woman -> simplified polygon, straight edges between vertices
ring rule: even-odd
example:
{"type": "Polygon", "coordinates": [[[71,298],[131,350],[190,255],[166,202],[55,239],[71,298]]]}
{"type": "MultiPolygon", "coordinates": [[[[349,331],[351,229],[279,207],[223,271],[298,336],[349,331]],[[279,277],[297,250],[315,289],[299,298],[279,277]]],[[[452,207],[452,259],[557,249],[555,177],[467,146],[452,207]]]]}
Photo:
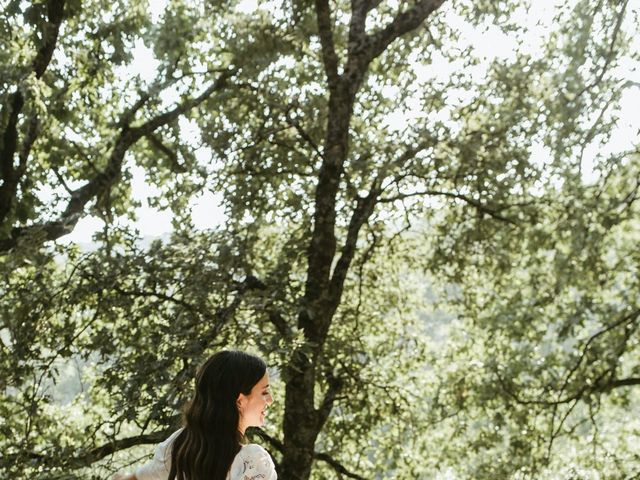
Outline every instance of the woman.
{"type": "Polygon", "coordinates": [[[184,415],[183,427],[157,446],[154,458],[131,474],[118,474],[113,480],[276,480],[277,476],[273,462],[266,450],[255,444],[244,444],[246,427],[263,425],[266,408],[273,402],[269,389],[269,379],[265,364],[260,358],[238,351],[221,351],[212,356],[201,368],[196,377],[196,392],[184,415]]]}

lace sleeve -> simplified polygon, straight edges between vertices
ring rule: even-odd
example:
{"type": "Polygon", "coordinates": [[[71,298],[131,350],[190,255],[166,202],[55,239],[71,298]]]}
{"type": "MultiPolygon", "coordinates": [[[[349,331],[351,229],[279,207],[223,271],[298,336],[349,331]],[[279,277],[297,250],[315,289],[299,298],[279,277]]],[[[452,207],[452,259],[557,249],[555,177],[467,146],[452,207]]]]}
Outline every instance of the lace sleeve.
{"type": "Polygon", "coordinates": [[[238,454],[232,465],[229,477],[230,480],[277,480],[277,476],[273,462],[270,456],[266,450],[258,445],[254,444],[250,444],[244,446],[238,454]]]}
{"type": "Polygon", "coordinates": [[[155,452],[154,457],[146,463],[135,470],[135,475],[138,480],[165,480],[168,478],[171,465],[171,447],[174,439],[177,437],[181,430],[178,430],[163,442],[157,445],[155,452]]]}

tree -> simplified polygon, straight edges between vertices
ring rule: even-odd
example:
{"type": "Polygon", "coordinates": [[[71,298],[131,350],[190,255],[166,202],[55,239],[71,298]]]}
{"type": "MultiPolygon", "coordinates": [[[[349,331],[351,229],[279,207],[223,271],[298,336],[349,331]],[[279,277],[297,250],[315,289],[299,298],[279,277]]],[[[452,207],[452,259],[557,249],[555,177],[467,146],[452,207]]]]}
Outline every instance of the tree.
{"type": "MultiPolygon", "coordinates": [[[[283,438],[265,437],[277,452],[281,478],[328,477],[323,462],[339,475],[361,478],[421,473],[421,461],[400,455],[422,444],[424,436],[402,445],[402,439],[421,431],[411,385],[423,392],[424,332],[412,315],[412,291],[402,284],[415,273],[416,255],[425,237],[434,248],[423,252],[431,268],[463,287],[466,312],[488,336],[503,313],[497,306],[486,319],[470,280],[482,279],[482,286],[517,286],[513,273],[535,272],[537,253],[522,271],[508,268],[522,253],[518,246],[536,232],[541,218],[548,222],[548,242],[563,246],[554,229],[559,223],[557,191],[566,193],[569,204],[592,195],[579,168],[585,151],[613,130],[611,115],[628,83],[620,83],[615,67],[629,46],[628,4],[575,2],[573,11],[557,11],[559,25],[539,53],[517,48],[514,56],[483,64],[455,22],[522,34],[517,1],[467,3],[424,0],[401,4],[360,0],[332,3],[318,0],[313,4],[265,4],[246,14],[237,3],[170,2],[160,22],[154,23],[144,1],[81,4],[53,1],[28,5],[11,1],[4,13],[2,111],[0,245],[5,286],[2,304],[6,339],[3,369],[11,380],[1,403],[12,422],[6,427],[4,469],[13,474],[80,470],[120,450],[157,441],[171,428],[196,366],[209,352],[229,343],[257,348],[281,368],[283,438]],[[176,233],[168,244],[156,243],[144,252],[117,219],[133,215],[129,189],[132,165],[142,166],[160,191],[155,203],[174,210],[176,233]],[[61,358],[82,359],[100,372],[78,404],[83,422],[67,426],[75,435],[62,439],[43,386],[61,358]],[[57,265],[50,243],[65,234],[88,212],[106,220],[97,252],[83,256],[72,248],[63,252],[64,266],[57,265]],[[222,231],[195,233],[189,218],[189,197],[206,188],[223,194],[228,219],[222,231]],[[157,76],[150,81],[122,75],[140,41],[151,47],[158,62],[157,76]],[[413,108],[414,121],[398,128],[390,119],[413,108]],[[541,143],[550,154],[548,163],[531,156],[541,143]],[[436,66],[448,64],[454,73],[441,76],[436,66]],[[204,149],[186,133],[196,128],[204,149]],[[368,449],[357,448],[362,438],[373,439],[368,449]],[[480,247],[501,253],[493,257],[480,253],[480,247]],[[54,192],[45,202],[44,187],[54,192]]],[[[495,368],[504,396],[513,399],[519,389],[495,368]]],[[[604,183],[617,164],[602,160],[604,183]]],[[[501,472],[511,475],[523,466],[515,462],[501,472]]],[[[572,274],[571,265],[561,264],[556,275],[572,274]]]]}
{"type": "Polygon", "coordinates": [[[607,478],[631,478],[638,473],[629,439],[633,436],[637,407],[638,363],[634,344],[638,331],[637,236],[637,153],[625,159],[610,158],[603,181],[589,185],[568,183],[549,193],[537,222],[525,228],[520,239],[498,234],[490,244],[491,254],[467,257],[457,276],[458,296],[449,299],[449,305],[457,305],[462,335],[452,334],[449,351],[442,357],[457,362],[444,377],[439,407],[453,413],[452,403],[467,411],[465,417],[485,420],[480,426],[468,422],[457,434],[465,438],[460,447],[469,456],[468,444],[475,444],[479,454],[492,451],[487,460],[477,459],[482,476],[504,476],[517,470],[525,478],[556,478],[560,475],[602,475],[607,478]]]}

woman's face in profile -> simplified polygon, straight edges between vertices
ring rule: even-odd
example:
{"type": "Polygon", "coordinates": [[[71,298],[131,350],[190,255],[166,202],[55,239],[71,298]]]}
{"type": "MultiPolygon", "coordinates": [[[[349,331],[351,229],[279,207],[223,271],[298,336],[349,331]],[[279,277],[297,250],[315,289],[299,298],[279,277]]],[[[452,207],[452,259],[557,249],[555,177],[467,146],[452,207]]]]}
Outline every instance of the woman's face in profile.
{"type": "Polygon", "coordinates": [[[274,401],[270,391],[269,380],[269,375],[266,373],[254,386],[248,395],[240,394],[237,401],[240,417],[240,425],[243,432],[246,427],[257,426],[263,426],[267,407],[274,401]]]}

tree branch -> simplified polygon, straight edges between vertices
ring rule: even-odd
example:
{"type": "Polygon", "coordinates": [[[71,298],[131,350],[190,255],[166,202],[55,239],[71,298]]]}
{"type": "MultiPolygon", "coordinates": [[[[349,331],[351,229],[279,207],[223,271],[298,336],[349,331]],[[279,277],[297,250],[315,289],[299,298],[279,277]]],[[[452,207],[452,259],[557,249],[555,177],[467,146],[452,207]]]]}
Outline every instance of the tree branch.
{"type": "Polygon", "coordinates": [[[352,12],[351,16],[348,43],[348,56],[351,57],[354,51],[357,51],[360,43],[366,36],[365,33],[366,18],[369,11],[381,2],[379,0],[351,0],[351,8],[352,12]]]}
{"type": "Polygon", "coordinates": [[[589,84],[584,86],[582,90],[576,95],[576,98],[580,97],[586,92],[590,90],[599,84],[608,70],[610,64],[614,57],[615,44],[617,40],[622,24],[627,6],[629,0],[625,0],[623,4],[615,25],[612,37],[607,54],[605,57],[605,62],[598,76],[589,84]]]}
{"type": "MultiPolygon", "coordinates": [[[[90,466],[94,463],[114,453],[139,445],[156,444],[162,442],[176,429],[172,428],[163,430],[148,434],[143,434],[118,440],[114,440],[92,449],[77,456],[66,458],[65,466],[71,469],[77,469],[90,466]]],[[[0,462],[4,464],[9,464],[16,461],[22,461],[25,457],[32,460],[36,460],[44,466],[53,465],[57,462],[57,459],[50,457],[45,454],[33,452],[25,452],[12,455],[3,456],[0,462]]]]}
{"type": "MultiPolygon", "coordinates": [[[[360,480],[364,480],[366,478],[348,471],[345,466],[340,463],[327,453],[318,452],[314,452],[313,457],[318,460],[323,461],[328,464],[338,473],[352,479],[360,480]]],[[[274,448],[280,452],[284,452],[284,447],[283,442],[271,436],[259,428],[256,428],[251,430],[264,441],[270,444],[274,448]]]]}
{"type": "Polygon", "coordinates": [[[139,99],[130,107],[123,112],[115,126],[118,128],[124,128],[132,123],[137,112],[141,110],[145,105],[153,96],[158,94],[165,89],[186,78],[198,75],[209,75],[215,73],[224,74],[228,69],[208,69],[204,71],[196,71],[186,72],[177,76],[173,76],[174,69],[170,68],[164,80],[155,82],[147,90],[141,94],[139,99]]]}
{"type": "Polygon", "coordinates": [[[117,286],[113,286],[113,291],[124,296],[137,297],[141,297],[145,298],[154,297],[164,302],[169,302],[183,307],[194,314],[198,310],[193,305],[181,299],[174,296],[150,290],[136,289],[123,289],[117,286]]]}
{"type": "Polygon", "coordinates": [[[398,200],[402,200],[408,198],[420,196],[443,196],[462,200],[475,208],[480,212],[488,215],[497,220],[514,225],[518,225],[517,222],[510,218],[504,216],[499,213],[502,210],[509,207],[501,206],[496,208],[492,208],[463,194],[452,192],[433,190],[425,190],[404,194],[400,194],[393,196],[380,198],[379,203],[385,203],[394,202],[398,200]]]}
{"type": "Polygon", "coordinates": [[[403,35],[419,27],[427,17],[439,8],[443,4],[445,0],[419,0],[412,8],[400,13],[383,29],[373,34],[366,37],[366,41],[361,42],[362,46],[357,50],[353,50],[354,56],[363,55],[365,63],[369,63],[383,52],[391,42],[403,35]]]}
{"type": "Polygon", "coordinates": [[[177,152],[173,151],[165,145],[162,141],[157,135],[151,133],[146,135],[146,138],[150,141],[151,145],[161,152],[169,161],[171,166],[171,170],[176,173],[183,173],[187,171],[185,167],[181,165],[179,161],[177,152]]]}
{"type": "Polygon", "coordinates": [[[0,186],[0,222],[4,222],[11,210],[16,193],[19,180],[14,167],[14,157],[18,142],[17,126],[19,115],[24,105],[24,98],[19,90],[10,96],[9,106],[5,105],[0,113],[0,119],[8,115],[8,121],[3,134],[2,142],[0,142],[0,172],[3,182],[0,186]]]}
{"type": "Polygon", "coordinates": [[[636,310],[624,316],[617,321],[600,330],[591,336],[584,345],[581,355],[576,363],[569,372],[566,377],[560,390],[560,394],[565,391],[573,375],[577,372],[585,358],[593,342],[599,337],[620,326],[635,322],[640,316],[640,310],[636,310]]]}
{"type": "Polygon", "coordinates": [[[317,411],[318,419],[320,425],[324,425],[330,414],[336,399],[343,386],[343,381],[339,378],[334,376],[332,372],[329,370],[324,374],[328,384],[327,392],[326,391],[321,404],[317,411]]]}
{"type": "Polygon", "coordinates": [[[640,377],[629,377],[627,378],[619,379],[615,379],[609,382],[603,387],[603,391],[610,391],[617,388],[636,386],[640,385],[640,377]]]}
{"type": "MultiPolygon", "coordinates": [[[[504,391],[517,403],[524,405],[556,406],[571,403],[579,400],[589,393],[605,393],[617,388],[640,385],[640,378],[631,377],[620,379],[615,378],[615,368],[609,368],[601,372],[594,378],[590,382],[586,382],[572,394],[562,397],[563,393],[567,390],[570,380],[577,371],[584,360],[593,342],[599,337],[618,327],[635,322],[640,316],[640,310],[635,310],[595,333],[588,339],[583,348],[581,356],[566,376],[562,385],[559,390],[559,396],[555,400],[539,399],[541,398],[529,399],[521,398],[507,383],[497,370],[494,372],[504,391]]],[[[632,332],[626,332],[627,338],[632,332]]],[[[620,355],[625,352],[621,351],[617,353],[620,355]]]]}
{"type": "Polygon", "coordinates": [[[315,3],[318,32],[322,50],[322,56],[328,83],[330,90],[335,90],[337,86],[339,78],[338,71],[338,66],[339,60],[335,50],[330,7],[328,0],[316,0],[315,3]]]}
{"type": "Polygon", "coordinates": [[[293,127],[304,141],[308,143],[318,156],[318,157],[322,158],[322,152],[318,145],[304,129],[297,120],[291,117],[289,111],[287,111],[287,123],[293,127]]]}
{"type": "Polygon", "coordinates": [[[345,279],[357,249],[357,242],[360,230],[371,216],[378,202],[383,191],[382,185],[394,168],[401,167],[414,158],[420,152],[429,146],[429,142],[423,142],[413,148],[409,149],[395,159],[388,162],[382,166],[371,186],[366,197],[358,197],[356,206],[352,214],[347,231],[347,236],[332,275],[329,288],[329,297],[334,306],[338,305],[343,291],[345,279]]]}
{"type": "Polygon", "coordinates": [[[39,243],[54,240],[71,232],[77,223],[84,211],[86,204],[93,199],[108,193],[115,182],[119,179],[124,158],[129,148],[141,138],[150,135],[158,128],[175,120],[181,115],[200,104],[211,96],[215,92],[226,88],[228,78],[233,74],[235,70],[229,69],[220,75],[218,79],[197,97],[185,101],[169,111],[161,114],[137,127],[125,127],[120,131],[110,155],[106,167],[87,183],[73,192],[63,213],[55,220],[13,229],[9,238],[0,239],[0,254],[5,253],[16,246],[20,240],[33,234],[39,237],[33,241],[39,243]]]}
{"type": "Polygon", "coordinates": [[[357,248],[357,239],[362,226],[372,214],[381,192],[380,184],[382,179],[378,178],[374,183],[370,189],[366,197],[359,197],[348,227],[346,239],[342,248],[340,257],[334,269],[330,283],[329,296],[333,306],[338,307],[344,286],[344,282],[357,248]]]}
{"type": "Polygon", "coordinates": [[[292,330],[291,328],[279,310],[273,309],[272,308],[268,310],[268,318],[270,322],[274,325],[281,337],[286,338],[292,338],[292,330]]]}
{"type": "MultiPolygon", "coordinates": [[[[139,435],[111,441],[82,454],[71,458],[66,462],[66,466],[72,469],[76,469],[86,467],[104,458],[117,452],[141,445],[154,445],[163,441],[175,431],[174,426],[151,433],[139,435]]],[[[327,453],[315,452],[313,457],[328,464],[337,472],[349,478],[360,480],[365,480],[364,478],[354,473],[348,471],[346,467],[340,463],[327,453]]],[[[47,455],[34,452],[29,452],[21,454],[2,456],[1,463],[9,463],[21,460],[25,456],[30,459],[39,461],[47,465],[49,458],[47,455]]],[[[268,443],[279,452],[283,452],[284,446],[281,441],[269,435],[260,428],[253,428],[252,432],[268,443]]]]}
{"type": "Polygon", "coordinates": [[[38,51],[33,63],[33,68],[36,78],[41,78],[50,63],[54,51],[56,46],[59,33],[60,26],[63,20],[64,14],[65,0],[50,0],[47,4],[47,12],[48,20],[44,27],[42,32],[43,42],[38,51]]]}
{"type": "MultiPolygon", "coordinates": [[[[24,153],[29,151],[37,133],[37,128],[33,128],[33,122],[37,122],[37,118],[32,119],[27,138],[24,143],[27,148],[23,152],[18,169],[14,169],[14,158],[18,143],[18,133],[17,129],[19,116],[24,106],[25,100],[21,91],[17,89],[9,98],[8,106],[4,105],[0,114],[0,118],[8,118],[6,126],[0,144],[0,175],[3,182],[0,186],[0,224],[6,220],[12,208],[20,179],[25,171],[27,158],[24,153]]],[[[51,60],[57,42],[60,26],[63,20],[65,0],[50,0],[47,4],[47,20],[42,29],[43,42],[40,46],[33,61],[33,71],[37,79],[42,77],[51,60]]]]}

